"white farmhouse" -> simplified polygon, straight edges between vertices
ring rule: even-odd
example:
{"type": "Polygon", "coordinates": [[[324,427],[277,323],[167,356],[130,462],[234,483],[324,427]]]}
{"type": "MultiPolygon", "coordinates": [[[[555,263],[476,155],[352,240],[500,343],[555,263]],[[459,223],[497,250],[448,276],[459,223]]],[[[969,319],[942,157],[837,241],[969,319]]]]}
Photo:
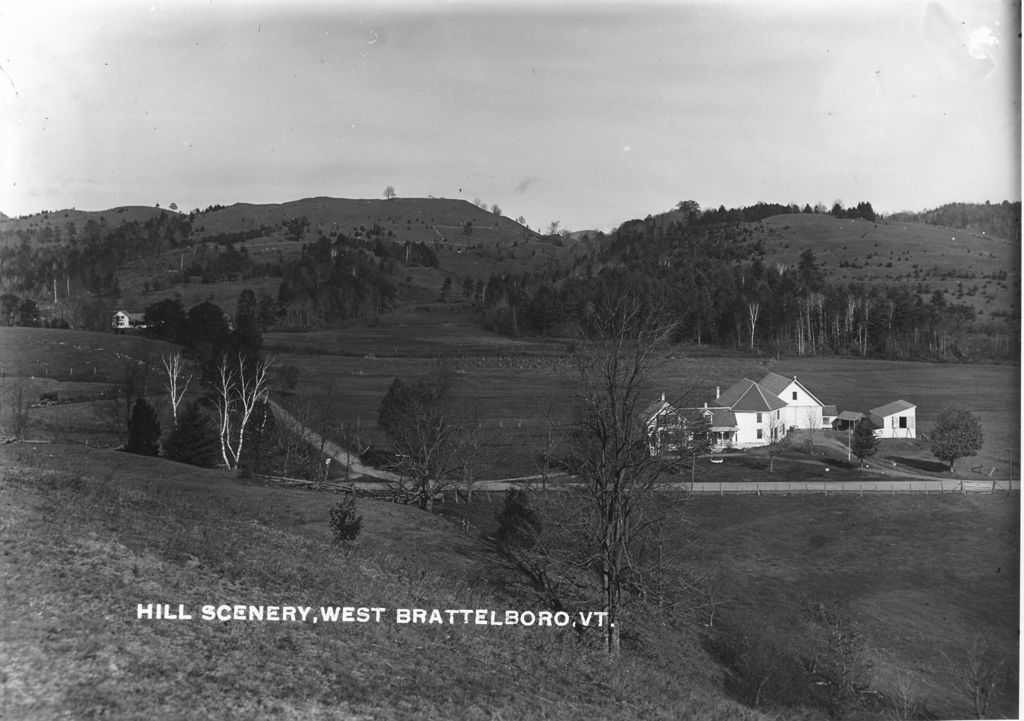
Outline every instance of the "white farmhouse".
{"type": "Polygon", "coordinates": [[[867,416],[876,427],[875,435],[880,438],[916,438],[916,405],[901,399],[870,410],[867,416]]]}
{"type": "Polygon", "coordinates": [[[132,330],[138,328],[144,328],[144,313],[133,313],[122,310],[118,310],[114,315],[112,321],[112,327],[116,330],[132,330]]]}
{"type": "Polygon", "coordinates": [[[786,407],[781,410],[781,417],[785,428],[790,429],[796,428],[803,429],[822,429],[826,415],[824,411],[825,405],[799,381],[795,375],[791,379],[770,371],[758,383],[785,403],[786,407]]]}

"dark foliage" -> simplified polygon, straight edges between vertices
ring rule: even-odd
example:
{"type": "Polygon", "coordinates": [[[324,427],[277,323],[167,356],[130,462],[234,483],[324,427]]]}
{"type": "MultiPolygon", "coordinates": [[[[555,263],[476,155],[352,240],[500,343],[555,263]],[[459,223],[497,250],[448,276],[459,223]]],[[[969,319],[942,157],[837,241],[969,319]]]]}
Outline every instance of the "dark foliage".
{"type": "Polygon", "coordinates": [[[128,433],[125,451],[141,455],[155,456],[159,455],[159,446],[161,431],[156,411],[145,399],[140,397],[133,404],[128,424],[128,433]]]}
{"type": "Polygon", "coordinates": [[[875,435],[875,428],[873,423],[867,418],[863,418],[855,425],[851,438],[851,449],[853,454],[863,463],[864,459],[871,456],[876,452],[879,440],[875,435]]]}
{"type": "Polygon", "coordinates": [[[503,506],[496,514],[498,525],[496,540],[501,546],[528,549],[532,548],[536,543],[542,529],[542,523],[539,514],[532,508],[528,491],[511,487],[506,493],[503,506]]]}
{"type": "Polygon", "coordinates": [[[341,543],[355,541],[362,529],[362,516],[357,514],[354,495],[349,494],[342,497],[340,501],[330,509],[330,523],[335,542],[341,543]]]}
{"type": "Polygon", "coordinates": [[[164,446],[164,455],[172,460],[201,467],[214,467],[220,462],[220,444],[217,432],[213,424],[198,402],[191,402],[179,418],[178,425],[171,433],[164,446]]]}

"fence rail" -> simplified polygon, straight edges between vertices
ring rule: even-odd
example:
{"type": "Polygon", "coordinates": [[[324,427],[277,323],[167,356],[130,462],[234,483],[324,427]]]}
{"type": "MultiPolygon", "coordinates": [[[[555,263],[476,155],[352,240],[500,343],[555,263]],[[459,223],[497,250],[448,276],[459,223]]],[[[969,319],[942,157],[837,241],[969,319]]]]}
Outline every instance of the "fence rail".
{"type": "Polygon", "coordinates": [[[1008,492],[1020,491],[1020,480],[977,481],[953,479],[880,479],[848,482],[809,481],[805,482],[772,481],[764,482],[741,481],[735,482],[695,482],[689,490],[694,493],[723,495],[727,493],[752,494],[796,494],[800,493],[835,494],[928,494],[955,493],[959,494],[1008,492]]]}

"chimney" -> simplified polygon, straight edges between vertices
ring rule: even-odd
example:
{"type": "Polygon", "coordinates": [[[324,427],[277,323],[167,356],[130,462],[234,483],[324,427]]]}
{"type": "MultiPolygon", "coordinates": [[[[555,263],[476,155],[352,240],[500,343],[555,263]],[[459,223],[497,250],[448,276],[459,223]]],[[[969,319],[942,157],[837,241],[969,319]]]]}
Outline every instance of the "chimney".
{"type": "Polygon", "coordinates": [[[708,405],[706,401],[704,403],[704,408],[707,409],[708,407],[708,405]]]}
{"type": "Polygon", "coordinates": [[[663,391],[661,394],[661,401],[664,402],[665,402],[665,394],[663,391]]]}
{"type": "Polygon", "coordinates": [[[716,394],[715,399],[718,400],[720,396],[720,386],[716,386],[716,394]]]}

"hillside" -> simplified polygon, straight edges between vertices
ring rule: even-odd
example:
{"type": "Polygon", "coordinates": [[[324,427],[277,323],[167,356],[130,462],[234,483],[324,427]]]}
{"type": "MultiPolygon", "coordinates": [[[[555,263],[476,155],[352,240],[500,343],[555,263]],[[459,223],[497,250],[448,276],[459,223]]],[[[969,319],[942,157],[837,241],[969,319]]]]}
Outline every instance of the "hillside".
{"type": "Polygon", "coordinates": [[[469,623],[401,623],[397,609],[480,609],[504,619],[506,610],[529,611],[530,603],[491,578],[499,570],[488,547],[444,519],[392,504],[360,501],[368,531],[350,548],[332,544],[326,522],[335,495],[244,486],[222,471],[198,471],[169,462],[70,446],[35,447],[16,444],[0,448],[0,493],[6,517],[0,536],[6,602],[0,617],[5,712],[17,718],[101,717],[105,718],[328,719],[647,719],[706,718],[755,720],[766,717],[723,697],[715,664],[694,640],[677,639],[671,655],[628,654],[614,664],[569,628],[469,623]],[[236,620],[236,605],[246,619],[250,608],[310,608],[305,620],[236,620]],[[321,608],[381,608],[381,615],[367,622],[328,621],[321,608]],[[175,618],[139,618],[138,606],[168,604],[175,618]],[[204,605],[228,615],[203,619],[204,605]]]}
{"type": "Polygon", "coordinates": [[[841,283],[898,284],[921,287],[921,296],[928,296],[942,288],[952,301],[969,305],[975,310],[979,321],[989,321],[1006,314],[1020,316],[1021,247],[1019,242],[983,234],[913,223],[884,220],[874,222],[862,219],[842,219],[823,214],[790,214],[771,217],[754,226],[754,238],[764,240],[765,265],[781,263],[796,267],[802,252],[809,248],[815,252],[821,269],[831,281],[841,283]]]}

